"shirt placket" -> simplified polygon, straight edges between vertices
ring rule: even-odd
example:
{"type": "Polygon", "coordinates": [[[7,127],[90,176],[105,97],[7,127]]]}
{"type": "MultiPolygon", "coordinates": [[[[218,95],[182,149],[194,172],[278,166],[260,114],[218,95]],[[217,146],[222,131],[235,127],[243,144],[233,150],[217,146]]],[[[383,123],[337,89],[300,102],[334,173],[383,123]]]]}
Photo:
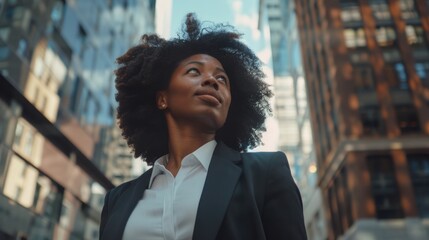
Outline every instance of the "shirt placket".
{"type": "Polygon", "coordinates": [[[171,173],[167,171],[166,173],[167,187],[165,190],[164,199],[164,205],[163,224],[164,238],[168,240],[172,239],[171,240],[175,239],[174,222],[173,206],[174,198],[175,181],[174,178],[171,173]]]}

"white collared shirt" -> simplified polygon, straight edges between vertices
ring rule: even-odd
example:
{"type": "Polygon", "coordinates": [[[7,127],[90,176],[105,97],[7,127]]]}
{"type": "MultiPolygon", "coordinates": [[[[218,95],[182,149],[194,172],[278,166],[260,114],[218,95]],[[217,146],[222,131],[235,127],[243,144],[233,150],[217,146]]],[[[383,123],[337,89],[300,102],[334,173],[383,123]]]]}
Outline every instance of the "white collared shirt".
{"type": "Polygon", "coordinates": [[[192,153],[186,156],[182,161],[180,168],[175,178],[165,167],[167,164],[168,154],[156,160],[154,164],[149,186],[145,191],[142,198],[137,204],[129,218],[124,231],[123,240],[149,239],[150,240],[187,240],[192,238],[198,206],[212,156],[217,143],[213,140],[205,144],[192,153]]]}

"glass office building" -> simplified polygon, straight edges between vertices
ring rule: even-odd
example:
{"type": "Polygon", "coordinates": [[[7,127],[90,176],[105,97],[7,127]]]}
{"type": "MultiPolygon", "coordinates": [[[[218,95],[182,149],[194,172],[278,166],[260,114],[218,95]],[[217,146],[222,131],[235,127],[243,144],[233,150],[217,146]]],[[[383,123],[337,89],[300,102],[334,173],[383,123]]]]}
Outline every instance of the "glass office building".
{"type": "Polygon", "coordinates": [[[132,157],[116,126],[114,92],[114,80],[115,58],[139,40],[140,34],[154,31],[154,17],[155,1],[123,0],[97,0],[93,1],[79,0],[5,0],[0,2],[0,239],[16,239],[20,237],[31,239],[98,239],[99,218],[105,192],[113,186],[132,178],[132,157]]]}

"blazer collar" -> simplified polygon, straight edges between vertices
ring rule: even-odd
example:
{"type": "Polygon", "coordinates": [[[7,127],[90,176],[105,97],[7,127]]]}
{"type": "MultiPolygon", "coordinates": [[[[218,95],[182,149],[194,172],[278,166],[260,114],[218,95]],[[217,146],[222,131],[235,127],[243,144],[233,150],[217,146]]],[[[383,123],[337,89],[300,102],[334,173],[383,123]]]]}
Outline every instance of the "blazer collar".
{"type": "Polygon", "coordinates": [[[241,168],[235,164],[241,161],[240,153],[228,147],[221,142],[219,142],[214,152],[207,175],[197,212],[193,235],[193,240],[214,240],[218,232],[222,222],[231,198],[238,180],[241,174],[241,168]]]}

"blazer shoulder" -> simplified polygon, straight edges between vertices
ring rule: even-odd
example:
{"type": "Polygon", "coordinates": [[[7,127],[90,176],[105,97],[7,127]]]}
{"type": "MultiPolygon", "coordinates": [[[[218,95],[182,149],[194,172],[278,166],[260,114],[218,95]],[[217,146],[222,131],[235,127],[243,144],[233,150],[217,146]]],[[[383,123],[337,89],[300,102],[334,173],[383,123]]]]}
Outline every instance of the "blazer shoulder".
{"type": "Polygon", "coordinates": [[[252,165],[256,165],[261,167],[265,167],[269,169],[285,165],[286,164],[289,168],[289,166],[286,155],[282,152],[280,151],[276,151],[278,152],[254,152],[242,153],[242,156],[244,164],[252,165]]]}

